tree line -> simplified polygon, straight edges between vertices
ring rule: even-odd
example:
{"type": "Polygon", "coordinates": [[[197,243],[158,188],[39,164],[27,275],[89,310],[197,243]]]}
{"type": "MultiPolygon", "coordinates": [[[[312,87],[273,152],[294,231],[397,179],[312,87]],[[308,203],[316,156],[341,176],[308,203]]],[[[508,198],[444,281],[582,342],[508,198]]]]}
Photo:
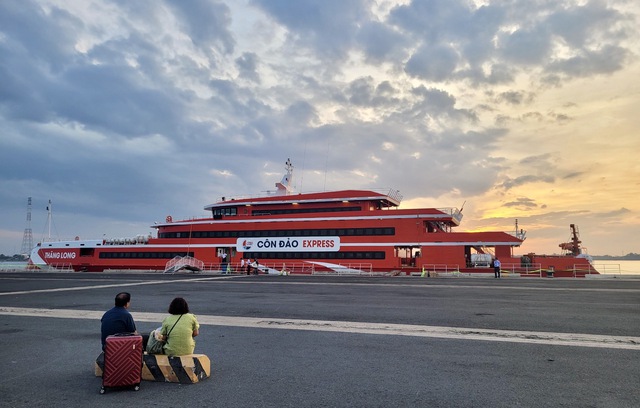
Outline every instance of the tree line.
{"type": "Polygon", "coordinates": [[[595,260],[640,260],[640,254],[636,253],[628,253],[628,254],[621,256],[601,255],[603,256],[593,256],[591,257],[595,260]]]}

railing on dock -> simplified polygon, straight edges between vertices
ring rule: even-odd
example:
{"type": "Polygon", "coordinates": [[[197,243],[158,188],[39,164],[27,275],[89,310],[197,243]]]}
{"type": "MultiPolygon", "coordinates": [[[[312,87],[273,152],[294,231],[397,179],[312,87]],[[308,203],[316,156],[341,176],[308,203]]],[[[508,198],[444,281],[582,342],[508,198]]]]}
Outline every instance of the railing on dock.
{"type": "Polygon", "coordinates": [[[421,267],[421,274],[425,274],[433,277],[441,275],[444,276],[453,276],[457,277],[462,276],[460,269],[458,264],[450,264],[452,265],[444,264],[423,264],[421,267]]]}
{"type": "MultiPolygon", "coordinates": [[[[313,275],[366,275],[370,276],[381,275],[387,275],[387,272],[374,272],[372,263],[353,263],[339,264],[332,269],[324,268],[312,263],[304,263],[266,262],[258,264],[259,273],[264,273],[284,275],[296,274],[313,275]]],[[[247,264],[235,262],[226,264],[218,263],[205,263],[201,268],[203,272],[219,272],[223,274],[247,274],[247,264]]],[[[253,265],[250,273],[254,271],[253,265]]]]}
{"type": "Polygon", "coordinates": [[[75,271],[70,263],[52,263],[54,264],[49,264],[47,268],[42,270],[48,271],[47,270],[53,269],[57,272],[70,272],[75,271]]]}
{"type": "Polygon", "coordinates": [[[581,276],[596,276],[600,275],[604,277],[613,275],[618,276],[622,275],[621,271],[620,264],[595,264],[587,266],[586,268],[584,264],[580,264],[578,265],[573,265],[573,271],[574,277],[581,276]]]}
{"type": "Polygon", "coordinates": [[[543,271],[540,263],[534,263],[523,265],[520,263],[501,263],[501,274],[512,274],[517,275],[523,277],[542,277],[546,270],[543,271]]]}
{"type": "Polygon", "coordinates": [[[356,275],[360,276],[364,275],[371,276],[378,275],[382,275],[387,274],[382,272],[374,272],[373,268],[371,263],[349,263],[345,264],[340,264],[332,269],[326,269],[318,270],[314,269],[312,272],[313,275],[337,275],[341,276],[346,275],[356,275]]]}
{"type": "MultiPolygon", "coordinates": [[[[314,265],[305,263],[293,263],[274,262],[270,263],[259,263],[258,268],[261,273],[278,274],[313,274],[314,270],[314,265]]],[[[204,263],[202,270],[204,272],[219,272],[223,274],[247,274],[247,263],[235,262],[231,262],[229,263],[204,263]]],[[[254,268],[252,265],[251,270],[253,274],[254,268]]]]}

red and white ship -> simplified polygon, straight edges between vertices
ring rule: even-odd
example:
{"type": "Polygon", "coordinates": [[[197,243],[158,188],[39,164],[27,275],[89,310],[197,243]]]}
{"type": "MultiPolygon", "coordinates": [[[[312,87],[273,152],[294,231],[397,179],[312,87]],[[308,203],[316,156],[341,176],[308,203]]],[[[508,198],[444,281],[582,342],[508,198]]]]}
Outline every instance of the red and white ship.
{"type": "Polygon", "coordinates": [[[133,270],[154,270],[172,272],[182,269],[244,273],[246,264],[257,260],[262,273],[381,273],[399,275],[424,274],[493,274],[491,264],[494,258],[500,259],[503,273],[524,276],[545,276],[552,270],[555,276],[580,276],[596,273],[588,257],[582,253],[575,228],[572,242],[560,245],[570,250],[568,254],[551,256],[531,254],[517,256],[512,252],[525,241],[525,231],[504,232],[500,231],[466,232],[453,231],[462,221],[462,212],[455,208],[427,208],[399,209],[402,196],[396,191],[382,193],[365,190],[347,190],[313,193],[296,193],[291,190],[293,167],[288,159],[285,173],[274,194],[253,198],[224,198],[203,208],[212,215],[206,218],[175,220],[168,216],[165,222],[150,226],[157,229],[157,236],[140,236],[130,239],[41,242],[32,250],[30,264],[41,268],[70,269],[77,271],[133,270]]]}

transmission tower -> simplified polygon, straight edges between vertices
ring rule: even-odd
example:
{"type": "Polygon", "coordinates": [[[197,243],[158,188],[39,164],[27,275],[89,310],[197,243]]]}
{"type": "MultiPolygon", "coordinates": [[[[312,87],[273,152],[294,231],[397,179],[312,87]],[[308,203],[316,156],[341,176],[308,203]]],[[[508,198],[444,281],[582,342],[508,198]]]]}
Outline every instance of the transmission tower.
{"type": "Polygon", "coordinates": [[[21,250],[21,254],[26,258],[28,258],[33,247],[33,241],[31,225],[31,220],[32,198],[28,197],[27,211],[26,228],[25,227],[23,238],[21,250]]]}

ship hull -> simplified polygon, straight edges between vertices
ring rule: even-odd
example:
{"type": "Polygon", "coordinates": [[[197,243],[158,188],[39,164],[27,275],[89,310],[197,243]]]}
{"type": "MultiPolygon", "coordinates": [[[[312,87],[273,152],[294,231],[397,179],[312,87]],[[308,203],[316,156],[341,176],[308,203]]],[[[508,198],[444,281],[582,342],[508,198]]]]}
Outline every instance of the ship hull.
{"type": "MultiPolygon", "coordinates": [[[[397,275],[415,275],[426,271],[435,274],[459,273],[470,274],[493,274],[491,265],[470,265],[467,256],[471,248],[492,246],[500,256],[503,272],[521,276],[547,276],[550,269],[555,277],[580,277],[597,272],[586,258],[536,255],[525,258],[511,255],[512,247],[521,243],[508,233],[492,234],[489,238],[473,233],[450,233],[435,240],[427,234],[420,235],[421,240],[409,241],[403,222],[385,222],[386,235],[356,236],[285,236],[210,238],[196,238],[198,231],[231,231],[234,227],[239,236],[251,234],[234,224],[210,220],[190,227],[192,239],[185,244],[181,244],[168,227],[162,231],[171,238],[153,238],[146,243],[126,244],[109,244],[101,240],[46,242],[38,245],[31,254],[31,263],[43,269],[70,270],[81,272],[101,272],[111,270],[166,271],[169,261],[177,257],[191,257],[201,261],[203,270],[236,273],[247,273],[247,263],[258,261],[260,273],[288,273],[303,274],[326,273],[387,273],[397,275]],[[220,258],[221,253],[229,254],[227,259],[220,258]]],[[[342,231],[325,221],[302,221],[298,224],[286,223],[290,230],[312,231],[321,224],[325,227],[321,231],[342,231]]],[[[355,230],[367,228],[376,229],[354,221],[355,230]]],[[[274,231],[274,225],[264,223],[265,233],[274,231]]],[[[256,224],[252,224],[251,235],[256,235],[256,224]]],[[[173,229],[183,230],[185,226],[171,225],[173,229]]]]}

